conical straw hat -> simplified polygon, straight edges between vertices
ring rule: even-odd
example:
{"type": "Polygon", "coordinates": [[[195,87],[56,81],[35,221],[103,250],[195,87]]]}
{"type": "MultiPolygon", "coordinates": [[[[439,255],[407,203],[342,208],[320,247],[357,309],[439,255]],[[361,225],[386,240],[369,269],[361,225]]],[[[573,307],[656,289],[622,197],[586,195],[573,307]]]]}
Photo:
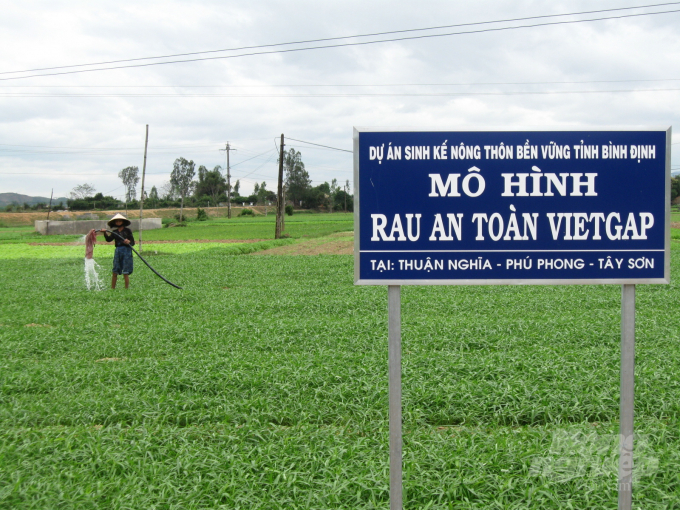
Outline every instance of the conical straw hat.
{"type": "Polygon", "coordinates": [[[123,220],[123,226],[128,226],[131,224],[130,220],[129,220],[122,215],[122,214],[118,213],[112,218],[107,222],[107,225],[112,228],[116,227],[115,226],[115,222],[118,220],[123,220]]]}

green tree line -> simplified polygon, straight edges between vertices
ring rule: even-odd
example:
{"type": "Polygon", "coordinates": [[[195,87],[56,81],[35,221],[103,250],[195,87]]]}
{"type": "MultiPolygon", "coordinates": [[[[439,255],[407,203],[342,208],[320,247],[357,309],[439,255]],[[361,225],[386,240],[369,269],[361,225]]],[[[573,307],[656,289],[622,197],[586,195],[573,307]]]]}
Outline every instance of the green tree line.
{"type": "MultiPolygon", "coordinates": [[[[203,165],[196,167],[194,161],[180,157],[175,160],[167,183],[159,188],[153,186],[144,196],[145,207],[154,208],[183,207],[208,207],[226,203],[229,193],[233,204],[245,203],[256,205],[274,205],[277,199],[276,192],[277,183],[269,184],[265,181],[255,184],[252,194],[245,196],[240,195],[240,179],[228,184],[222,168],[219,164],[211,169],[203,165]]],[[[284,163],[285,178],[284,182],[286,203],[293,204],[295,208],[316,209],[329,212],[340,211],[353,211],[353,196],[350,192],[350,184],[348,179],[344,184],[339,184],[337,179],[314,186],[304,163],[300,152],[291,147],[284,155],[284,163]]],[[[67,205],[71,210],[116,209],[124,205],[132,209],[139,207],[137,188],[140,180],[138,167],[133,166],[122,169],[118,174],[125,188],[124,200],[97,193],[93,185],[87,184],[76,186],[72,191],[67,205]]]]}

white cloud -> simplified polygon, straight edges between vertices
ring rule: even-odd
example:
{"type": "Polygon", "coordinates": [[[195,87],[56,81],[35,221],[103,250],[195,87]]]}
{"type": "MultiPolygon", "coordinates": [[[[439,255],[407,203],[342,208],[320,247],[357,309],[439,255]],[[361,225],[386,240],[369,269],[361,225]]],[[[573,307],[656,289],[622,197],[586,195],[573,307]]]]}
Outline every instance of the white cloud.
{"type": "MultiPolygon", "coordinates": [[[[515,85],[483,85],[490,83],[658,79],[679,78],[672,64],[680,60],[680,42],[675,34],[680,13],[664,15],[308,51],[0,82],[0,190],[45,196],[53,186],[57,195],[66,195],[74,185],[90,181],[101,192],[119,187],[118,170],[129,165],[142,166],[145,123],[150,125],[147,187],[165,183],[175,158],[182,156],[209,167],[224,163],[223,145],[228,139],[238,150],[232,154],[232,165],[271,148],[271,153],[234,167],[233,177],[242,179],[242,192],[264,180],[274,189],[277,169],[274,147],[280,132],[294,138],[351,150],[352,126],[404,126],[446,128],[490,126],[513,128],[545,126],[554,127],[672,125],[680,118],[680,91],[438,97],[411,95],[350,97],[358,93],[499,93],[513,91],[575,91],[644,88],[680,88],[680,81],[649,82],[515,85]],[[19,93],[76,95],[137,93],[143,97],[7,97],[19,93]],[[478,85],[426,87],[337,87],[332,85],[416,84],[474,83],[478,85]],[[259,97],[177,97],[160,94],[251,94],[259,97]],[[7,145],[70,147],[80,150],[11,147],[7,145]]],[[[0,72],[64,65],[460,23],[619,7],[615,1],[585,2],[488,1],[456,3],[447,1],[403,2],[344,2],[292,1],[284,4],[270,0],[249,4],[230,2],[37,2],[4,4],[0,28],[0,72]]],[[[300,151],[314,181],[351,178],[352,155],[289,142],[300,151]]]]}

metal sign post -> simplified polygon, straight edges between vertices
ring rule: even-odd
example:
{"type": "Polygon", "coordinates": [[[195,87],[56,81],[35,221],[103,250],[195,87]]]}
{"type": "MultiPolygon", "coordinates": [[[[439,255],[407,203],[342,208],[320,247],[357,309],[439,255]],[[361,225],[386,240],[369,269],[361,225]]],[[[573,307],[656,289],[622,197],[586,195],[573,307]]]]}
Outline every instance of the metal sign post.
{"type": "Polygon", "coordinates": [[[402,510],[402,425],[401,372],[401,307],[400,286],[388,286],[388,355],[389,389],[389,440],[390,462],[390,510],[402,510]]]}
{"type": "Polygon", "coordinates": [[[635,348],[635,285],[623,284],[622,289],[621,314],[621,361],[620,384],[620,408],[619,469],[618,506],[619,510],[632,510],[632,485],[634,433],[634,370],[635,348]]]}
{"type": "Polygon", "coordinates": [[[354,128],[355,285],[388,285],[389,349],[390,498],[392,510],[402,507],[402,484],[400,285],[513,285],[622,284],[619,509],[632,509],[635,284],[667,284],[670,280],[670,189],[671,129],[548,131],[425,131],[354,128]]]}

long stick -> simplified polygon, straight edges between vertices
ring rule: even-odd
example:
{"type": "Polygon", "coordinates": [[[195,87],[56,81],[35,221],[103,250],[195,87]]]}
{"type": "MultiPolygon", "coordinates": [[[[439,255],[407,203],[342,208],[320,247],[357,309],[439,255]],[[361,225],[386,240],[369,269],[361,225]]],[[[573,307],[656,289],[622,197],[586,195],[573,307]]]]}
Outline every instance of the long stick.
{"type": "Polygon", "coordinates": [[[143,209],[144,195],[145,173],[147,157],[148,138],[149,126],[147,123],[146,128],[146,132],[145,145],[143,165],[143,170],[141,191],[140,202],[139,230],[139,245],[140,253],[142,250],[142,241],[143,219],[143,209]]]}
{"type": "MultiPolygon", "coordinates": [[[[170,285],[178,289],[182,290],[182,288],[166,279],[153,268],[132,246],[126,245],[131,248],[134,253],[144,262],[146,266],[154,272],[157,276],[170,285]]],[[[125,239],[117,233],[109,230],[104,230],[107,232],[114,235],[123,241],[125,239]]]]}

